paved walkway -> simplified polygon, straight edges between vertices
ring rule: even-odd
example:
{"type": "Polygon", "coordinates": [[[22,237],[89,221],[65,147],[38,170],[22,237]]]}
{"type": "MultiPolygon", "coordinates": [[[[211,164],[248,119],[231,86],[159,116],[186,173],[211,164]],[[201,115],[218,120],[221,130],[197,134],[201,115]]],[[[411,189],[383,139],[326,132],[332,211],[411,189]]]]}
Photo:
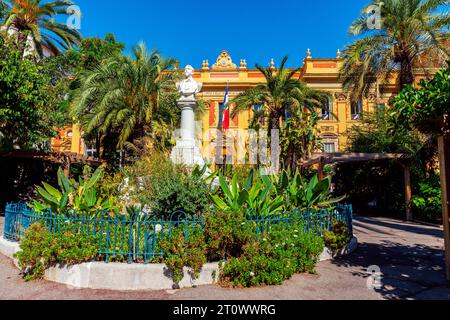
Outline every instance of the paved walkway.
{"type": "MultiPolygon", "coordinates": [[[[333,261],[321,262],[317,267],[318,275],[297,275],[281,286],[244,289],[225,289],[214,286],[207,286],[177,291],[115,292],[100,290],[74,290],[65,286],[45,281],[26,283],[21,279],[19,273],[10,260],[0,255],[0,299],[191,299],[196,300],[219,299],[223,300],[250,299],[270,300],[275,299],[368,299],[372,300],[387,299],[450,299],[450,286],[445,280],[442,232],[440,228],[405,223],[383,218],[359,218],[355,222],[355,235],[359,238],[360,248],[350,256],[333,261]],[[378,264],[383,274],[382,288],[378,290],[367,289],[367,267],[378,264]]],[[[0,217],[0,228],[3,221],[0,217]]]]}

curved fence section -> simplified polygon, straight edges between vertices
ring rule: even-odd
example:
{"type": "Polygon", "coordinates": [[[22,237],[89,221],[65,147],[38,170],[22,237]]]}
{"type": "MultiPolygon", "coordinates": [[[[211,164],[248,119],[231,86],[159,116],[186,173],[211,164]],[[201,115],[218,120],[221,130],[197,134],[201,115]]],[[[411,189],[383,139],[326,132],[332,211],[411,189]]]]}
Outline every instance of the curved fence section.
{"type": "MultiPolygon", "coordinates": [[[[104,212],[99,212],[95,215],[79,213],[74,211],[63,213],[55,213],[51,211],[41,212],[36,212],[28,207],[25,203],[11,203],[6,206],[5,215],[4,237],[11,241],[19,241],[31,225],[38,222],[44,224],[52,234],[59,234],[70,231],[83,236],[90,236],[98,247],[99,260],[108,262],[112,261],[117,262],[142,263],[157,262],[163,255],[160,245],[161,241],[172,236],[174,228],[184,233],[184,238],[188,240],[189,234],[196,229],[203,229],[204,224],[203,220],[187,216],[184,212],[179,211],[168,215],[150,215],[141,211],[133,212],[132,214],[111,216],[104,212]]],[[[322,237],[324,230],[330,230],[333,222],[338,221],[343,223],[347,226],[349,233],[353,234],[352,218],[352,205],[339,205],[331,209],[309,210],[298,210],[294,212],[281,212],[269,215],[262,215],[249,211],[245,217],[252,227],[257,238],[269,232],[275,228],[289,228],[295,225],[300,225],[304,232],[309,232],[322,237]]]]}

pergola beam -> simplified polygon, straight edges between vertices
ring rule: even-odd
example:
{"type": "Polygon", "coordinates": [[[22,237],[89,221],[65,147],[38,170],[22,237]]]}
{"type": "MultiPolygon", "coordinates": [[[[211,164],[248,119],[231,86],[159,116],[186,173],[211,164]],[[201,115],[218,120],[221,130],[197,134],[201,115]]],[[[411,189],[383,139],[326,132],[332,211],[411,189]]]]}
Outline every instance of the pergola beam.
{"type": "Polygon", "coordinates": [[[105,162],[97,158],[89,157],[75,153],[54,152],[50,153],[35,152],[21,151],[13,151],[11,152],[0,152],[0,158],[21,159],[28,159],[40,161],[47,161],[52,163],[61,165],[63,167],[64,173],[67,177],[70,173],[70,168],[71,164],[85,164],[97,166],[101,165],[105,162]]]}

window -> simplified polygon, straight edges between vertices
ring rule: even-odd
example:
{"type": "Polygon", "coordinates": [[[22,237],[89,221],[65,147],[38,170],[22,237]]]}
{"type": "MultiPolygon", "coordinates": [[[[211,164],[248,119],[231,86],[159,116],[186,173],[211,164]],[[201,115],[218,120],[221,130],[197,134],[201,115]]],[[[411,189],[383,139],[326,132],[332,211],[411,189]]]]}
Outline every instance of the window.
{"type": "Polygon", "coordinates": [[[336,144],[333,142],[328,142],[324,143],[324,152],[327,153],[335,153],[336,151],[336,144]]]}
{"type": "Polygon", "coordinates": [[[351,114],[352,120],[359,120],[363,111],[363,102],[361,97],[357,102],[352,102],[351,107],[351,114]]]}
{"type": "Polygon", "coordinates": [[[321,111],[322,120],[332,120],[333,105],[331,99],[327,97],[326,102],[324,107],[321,111]]]}
{"type": "Polygon", "coordinates": [[[324,134],[323,136],[322,134],[323,144],[323,152],[328,153],[334,153],[338,152],[339,138],[336,134],[324,134]]]}

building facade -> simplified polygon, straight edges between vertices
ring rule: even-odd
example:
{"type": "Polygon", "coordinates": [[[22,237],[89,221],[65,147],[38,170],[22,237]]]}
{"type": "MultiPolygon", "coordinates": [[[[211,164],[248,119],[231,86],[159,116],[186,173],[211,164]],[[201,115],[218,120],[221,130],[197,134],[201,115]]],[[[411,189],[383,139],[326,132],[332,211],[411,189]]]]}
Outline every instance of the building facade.
{"type": "MultiPolygon", "coordinates": [[[[335,58],[313,58],[309,49],[299,72],[295,76],[311,87],[329,92],[332,96],[327,103],[327,107],[331,112],[320,111],[322,116],[317,129],[323,140],[323,152],[344,152],[347,145],[347,138],[346,133],[352,126],[359,125],[362,112],[374,112],[378,105],[387,103],[391,97],[398,93],[398,79],[392,77],[387,85],[384,85],[382,92],[376,88],[372,92],[355,103],[351,102],[348,95],[343,89],[339,79],[339,73],[342,63],[339,49],[335,58]]],[[[203,83],[203,91],[196,97],[204,102],[205,110],[198,120],[198,138],[204,157],[213,160],[215,149],[211,146],[216,138],[215,133],[219,125],[220,105],[223,101],[227,86],[230,100],[242,92],[264,82],[266,78],[256,69],[248,68],[246,59],[241,59],[236,63],[227,51],[223,51],[211,65],[208,60],[203,60],[201,69],[196,70],[194,77],[197,81],[203,83]]],[[[60,137],[51,140],[55,151],[79,153],[91,155],[94,150],[89,150],[83,142],[82,137],[82,130],[75,125],[60,130],[60,137]]],[[[246,132],[253,114],[253,109],[240,113],[230,121],[230,130],[237,132],[246,132]]],[[[268,65],[276,69],[273,58],[268,65]]]]}

